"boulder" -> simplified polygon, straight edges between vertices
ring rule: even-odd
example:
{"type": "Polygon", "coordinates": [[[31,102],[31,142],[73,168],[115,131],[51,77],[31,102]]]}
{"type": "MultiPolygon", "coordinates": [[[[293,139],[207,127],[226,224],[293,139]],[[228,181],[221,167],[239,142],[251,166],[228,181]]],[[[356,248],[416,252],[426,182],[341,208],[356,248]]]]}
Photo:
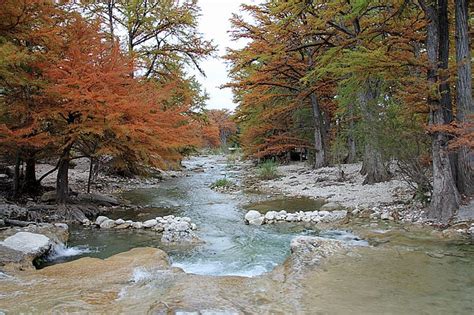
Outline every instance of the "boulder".
{"type": "Polygon", "coordinates": [[[109,229],[115,227],[116,224],[115,221],[107,218],[107,219],[103,221],[100,225],[100,228],[105,229],[109,229]]]}
{"type": "Polygon", "coordinates": [[[47,237],[45,235],[27,232],[19,232],[9,237],[0,243],[1,245],[23,253],[29,255],[36,257],[42,256],[50,249],[52,245],[52,241],[47,237]]]}

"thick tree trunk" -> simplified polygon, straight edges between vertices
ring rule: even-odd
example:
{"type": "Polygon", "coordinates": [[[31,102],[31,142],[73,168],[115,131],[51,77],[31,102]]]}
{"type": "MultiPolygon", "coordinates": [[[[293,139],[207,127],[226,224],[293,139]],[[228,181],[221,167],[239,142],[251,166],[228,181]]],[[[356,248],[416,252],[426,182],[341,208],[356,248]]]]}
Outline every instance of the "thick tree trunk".
{"type": "Polygon", "coordinates": [[[349,122],[349,132],[347,141],[348,149],[348,155],[346,161],[346,163],[355,163],[356,159],[356,149],[355,134],[354,115],[353,111],[353,107],[352,104],[349,108],[349,116],[350,121],[349,122]]]}
{"type": "Polygon", "coordinates": [[[69,195],[68,174],[70,161],[70,147],[67,147],[63,152],[61,156],[58,164],[58,168],[56,184],[56,200],[58,204],[64,204],[67,202],[69,195]]]}
{"type": "MultiPolygon", "coordinates": [[[[449,123],[450,113],[446,112],[450,110],[450,100],[443,96],[439,96],[439,93],[446,92],[445,84],[440,81],[438,74],[439,67],[447,66],[446,59],[449,53],[445,51],[450,48],[446,43],[440,44],[440,39],[448,40],[446,33],[448,32],[447,17],[447,0],[439,0],[438,3],[431,3],[428,5],[422,2],[426,14],[429,20],[427,27],[427,36],[426,45],[429,63],[428,78],[429,83],[437,88],[438,94],[434,96],[431,92],[428,97],[428,103],[430,110],[430,126],[440,126],[449,123]]],[[[430,209],[428,216],[433,219],[446,223],[452,218],[459,206],[460,198],[458,191],[455,184],[451,162],[448,150],[448,139],[447,135],[441,132],[434,132],[432,138],[433,182],[433,191],[430,209]]]]}
{"type": "Polygon", "coordinates": [[[323,128],[322,117],[317,97],[315,93],[311,93],[310,98],[311,103],[312,107],[312,115],[314,127],[314,145],[315,153],[314,168],[319,168],[327,166],[327,161],[326,154],[323,141],[323,128]]]}
{"type": "MultiPolygon", "coordinates": [[[[458,122],[462,124],[473,121],[474,109],[474,104],[472,94],[471,52],[469,45],[469,34],[468,25],[469,9],[467,0],[455,0],[456,38],[456,51],[457,73],[456,89],[457,93],[457,109],[456,118],[458,122]]],[[[458,151],[457,168],[457,187],[460,193],[469,196],[474,195],[474,153],[464,146],[458,151]]]]}
{"type": "Polygon", "coordinates": [[[361,175],[366,175],[363,184],[372,184],[389,180],[390,176],[385,164],[378,145],[377,132],[375,126],[377,122],[372,109],[376,105],[379,98],[380,90],[380,83],[378,80],[368,79],[365,83],[364,90],[359,95],[360,107],[364,119],[365,129],[365,139],[363,165],[361,171],[361,175]]]}
{"type": "Polygon", "coordinates": [[[25,170],[25,177],[24,181],[23,188],[26,191],[34,191],[38,188],[39,184],[36,178],[36,160],[34,154],[30,154],[26,159],[25,161],[26,165],[25,170]]]}
{"type": "Polygon", "coordinates": [[[20,166],[21,162],[20,155],[18,152],[15,157],[15,162],[13,180],[13,194],[14,198],[17,198],[19,196],[20,192],[20,176],[21,178],[20,170],[20,166]]]}
{"type": "Polygon", "coordinates": [[[87,189],[87,193],[90,193],[92,180],[93,174],[94,159],[91,156],[90,158],[90,164],[88,178],[87,189]]]}

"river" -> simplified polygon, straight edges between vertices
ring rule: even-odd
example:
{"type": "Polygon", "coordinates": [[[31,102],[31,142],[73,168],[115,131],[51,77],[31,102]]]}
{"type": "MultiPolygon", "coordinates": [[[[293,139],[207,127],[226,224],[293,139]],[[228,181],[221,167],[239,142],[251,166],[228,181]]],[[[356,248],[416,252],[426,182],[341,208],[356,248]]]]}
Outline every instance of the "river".
{"type": "Polygon", "coordinates": [[[160,243],[160,235],[153,232],[130,230],[101,230],[79,227],[72,228],[68,252],[63,256],[57,257],[40,271],[0,277],[0,283],[5,290],[0,295],[0,310],[14,313],[54,311],[58,312],[153,313],[187,311],[216,311],[231,313],[290,313],[313,314],[319,313],[398,314],[472,314],[474,290],[474,249],[469,241],[448,241],[435,238],[428,230],[383,222],[378,223],[359,221],[333,229],[322,229],[310,224],[280,224],[265,226],[244,225],[243,217],[247,209],[270,210],[316,210],[323,204],[320,200],[285,198],[281,196],[268,196],[253,192],[219,193],[208,188],[215,180],[225,177],[240,184],[244,176],[240,164],[230,164],[221,156],[191,158],[185,161],[186,175],[167,180],[156,187],[125,192],[122,196],[145,208],[138,210],[118,210],[110,217],[145,221],[160,215],[171,214],[190,217],[198,226],[197,234],[205,243],[198,246],[171,246],[160,243]],[[343,240],[353,247],[348,254],[332,257],[319,267],[306,268],[300,272],[289,272],[282,265],[289,254],[289,240],[298,235],[316,235],[343,240]],[[164,249],[169,255],[173,267],[179,267],[187,273],[164,272],[153,267],[153,260],[143,246],[164,249]],[[104,261],[86,257],[110,258],[104,261]],[[136,251],[118,255],[135,247],[136,251]],[[125,261],[132,261],[128,270],[125,261]],[[103,270],[107,266],[115,270],[103,270]]]}

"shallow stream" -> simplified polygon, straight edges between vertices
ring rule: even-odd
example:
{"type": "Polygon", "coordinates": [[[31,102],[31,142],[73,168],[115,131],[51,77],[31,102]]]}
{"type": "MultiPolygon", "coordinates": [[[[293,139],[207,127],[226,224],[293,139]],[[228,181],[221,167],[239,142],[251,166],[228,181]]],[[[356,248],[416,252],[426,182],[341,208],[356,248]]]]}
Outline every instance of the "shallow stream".
{"type": "Polygon", "coordinates": [[[238,165],[229,167],[224,157],[198,157],[186,161],[187,175],[163,182],[156,188],[136,190],[124,193],[123,197],[146,207],[139,210],[118,210],[112,217],[142,221],[167,214],[190,217],[198,226],[197,235],[205,241],[204,245],[189,247],[166,246],[160,242],[161,234],[147,231],[102,230],[86,228],[73,228],[70,242],[60,255],[54,258],[53,265],[37,271],[21,273],[13,276],[0,274],[0,311],[15,313],[95,313],[172,314],[183,311],[222,314],[438,314],[474,314],[474,248],[470,240],[447,241],[432,234],[430,230],[388,222],[355,221],[337,229],[319,229],[312,225],[285,223],[258,227],[243,224],[243,216],[248,209],[266,210],[317,210],[322,204],[321,200],[292,199],[248,193],[225,194],[212,191],[208,186],[216,180],[224,177],[240,183],[242,173],[238,165]],[[290,273],[283,263],[288,256],[290,240],[297,235],[315,235],[342,240],[353,245],[348,254],[331,257],[321,265],[290,273]],[[160,259],[146,248],[115,256],[135,247],[156,247],[164,250],[170,255],[173,265],[184,269],[187,273],[154,270],[154,266],[160,259]],[[90,258],[77,259],[84,256],[110,258],[104,261],[90,258]],[[76,260],[65,264],[59,262],[76,260]]]}

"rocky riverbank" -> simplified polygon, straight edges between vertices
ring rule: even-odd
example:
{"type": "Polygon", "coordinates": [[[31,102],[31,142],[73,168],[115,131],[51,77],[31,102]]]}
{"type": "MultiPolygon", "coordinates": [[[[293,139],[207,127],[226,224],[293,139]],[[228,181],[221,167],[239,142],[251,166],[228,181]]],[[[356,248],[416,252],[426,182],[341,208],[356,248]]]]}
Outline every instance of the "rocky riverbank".
{"type": "MultiPolygon", "coordinates": [[[[315,199],[324,199],[330,204],[346,210],[354,218],[364,218],[374,220],[387,220],[410,224],[429,225],[437,226],[437,222],[433,222],[427,219],[425,206],[413,198],[414,192],[404,181],[395,174],[389,181],[370,185],[363,185],[364,177],[360,173],[361,164],[344,164],[337,167],[326,167],[315,170],[303,162],[294,162],[288,165],[281,165],[277,167],[277,178],[269,180],[259,180],[255,167],[247,168],[247,184],[248,188],[266,193],[275,194],[291,197],[309,197],[315,199]]],[[[459,211],[458,216],[454,218],[449,226],[438,226],[445,231],[445,237],[474,237],[474,199],[465,200],[459,211]]],[[[302,220],[305,215],[300,215],[302,220]]]]}

